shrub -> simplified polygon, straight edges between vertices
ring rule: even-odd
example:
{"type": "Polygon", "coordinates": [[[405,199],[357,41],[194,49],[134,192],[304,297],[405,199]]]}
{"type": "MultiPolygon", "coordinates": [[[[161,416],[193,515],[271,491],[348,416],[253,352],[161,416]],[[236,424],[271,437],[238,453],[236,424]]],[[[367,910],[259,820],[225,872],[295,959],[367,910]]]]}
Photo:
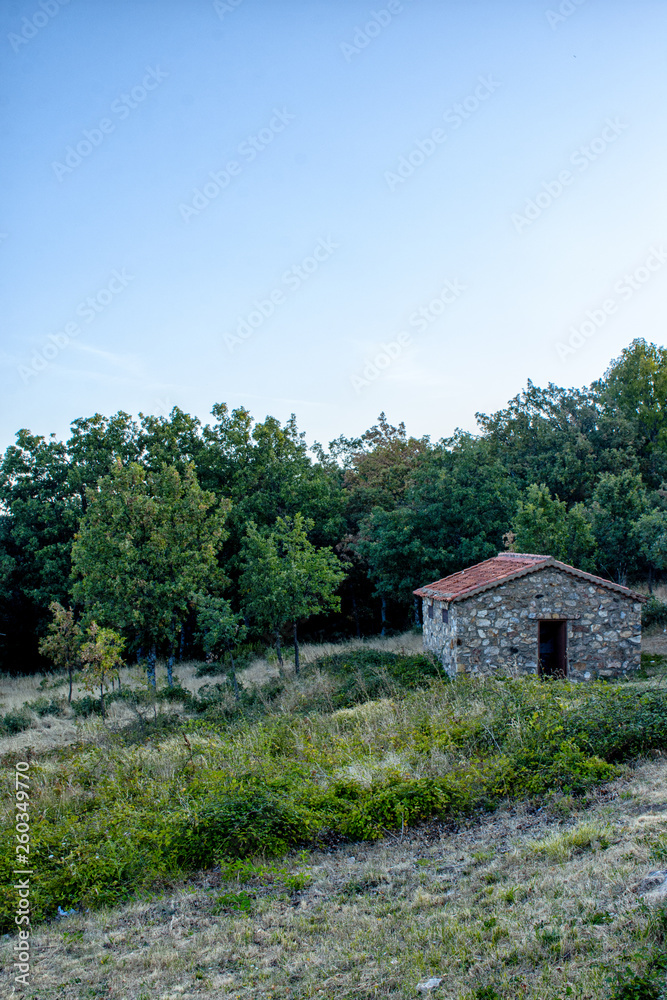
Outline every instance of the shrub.
{"type": "Polygon", "coordinates": [[[55,698],[40,697],[32,702],[28,703],[26,707],[34,712],[41,717],[48,715],[57,715],[61,714],[66,704],[66,700],[62,698],[61,699],[55,698]]]}
{"type": "Polygon", "coordinates": [[[378,838],[388,831],[409,826],[437,815],[445,815],[452,801],[452,795],[447,792],[445,783],[430,779],[391,780],[359,792],[353,806],[339,824],[339,831],[347,838],[361,840],[378,838]]]}
{"type": "Polygon", "coordinates": [[[642,608],[641,619],[642,627],[647,628],[654,625],[663,627],[667,626],[667,603],[661,601],[652,594],[642,608]]]}
{"type": "MultiPolygon", "coordinates": [[[[321,659],[314,669],[329,665],[336,695],[350,710],[334,714],[314,711],[315,694],[299,714],[279,710],[284,681],[242,693],[238,706],[227,684],[212,685],[191,703],[199,710],[198,718],[179,722],[182,732],[161,715],[143,725],[106,733],[103,745],[74,745],[63,749],[50,765],[49,787],[74,790],[54,802],[41,799],[37,781],[30,829],[36,872],[31,885],[35,921],[64,908],[110,904],[162,879],[178,877],[223,859],[276,855],[297,846],[374,838],[434,817],[442,818],[494,808],[506,797],[543,799],[578,795],[615,774],[617,763],[667,746],[667,697],[658,689],[599,683],[578,686],[569,682],[438,680],[438,667],[429,659],[363,650],[321,659]],[[381,694],[381,704],[355,708],[370,689],[381,694]]],[[[578,829],[550,848],[556,856],[605,844],[595,830],[578,829]]],[[[8,828],[0,841],[0,868],[10,874],[13,857],[12,831],[8,828]]],[[[13,929],[11,890],[0,890],[0,926],[13,929]]],[[[111,697],[149,704],[148,693],[122,690],[111,697]]],[[[78,715],[98,711],[98,702],[91,697],[73,703],[78,715]]],[[[298,684],[308,691],[307,667],[298,684]]],[[[20,725],[29,725],[33,714],[25,711],[20,725]]],[[[177,688],[174,697],[187,697],[177,688]]]]}
{"type": "Polygon", "coordinates": [[[8,735],[14,735],[27,729],[32,725],[32,713],[25,707],[20,709],[7,712],[5,715],[0,717],[0,723],[1,731],[8,735]]]}
{"type": "Polygon", "coordinates": [[[421,654],[407,656],[371,649],[357,649],[345,653],[323,656],[314,661],[311,667],[336,678],[340,684],[333,695],[334,708],[347,708],[368,700],[374,700],[395,693],[396,688],[412,690],[428,686],[430,681],[442,676],[442,669],[435,659],[421,654]]]}
{"type": "Polygon", "coordinates": [[[176,856],[179,862],[190,867],[209,867],[221,858],[237,858],[261,855],[268,857],[283,854],[292,847],[307,841],[311,819],[307,811],[299,808],[287,798],[259,786],[226,793],[205,804],[182,828],[174,843],[176,856]]]}
{"type": "Polygon", "coordinates": [[[99,699],[89,695],[85,695],[80,698],[72,699],[71,706],[74,712],[76,718],[82,717],[85,718],[99,713],[99,699]]]}
{"type": "Polygon", "coordinates": [[[614,978],[607,981],[613,982],[613,989],[610,1000],[665,1000],[667,993],[665,982],[665,974],[667,970],[667,955],[655,955],[649,961],[643,972],[632,971],[628,966],[616,972],[614,978]]]}

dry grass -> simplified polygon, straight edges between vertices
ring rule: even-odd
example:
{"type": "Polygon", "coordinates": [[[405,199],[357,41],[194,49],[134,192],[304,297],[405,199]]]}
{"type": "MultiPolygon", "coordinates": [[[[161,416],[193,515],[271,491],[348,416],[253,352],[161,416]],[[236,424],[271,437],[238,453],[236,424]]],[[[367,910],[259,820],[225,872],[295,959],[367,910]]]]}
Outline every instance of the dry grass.
{"type": "MultiPolygon", "coordinates": [[[[373,649],[410,655],[423,652],[422,635],[414,632],[407,632],[397,636],[389,637],[378,636],[365,639],[354,639],[340,643],[304,644],[300,646],[300,660],[305,665],[322,656],[348,652],[357,649],[373,649]]],[[[260,685],[281,675],[277,660],[274,653],[270,658],[258,658],[252,662],[246,670],[239,672],[239,681],[245,686],[260,685]]],[[[283,655],[289,669],[293,669],[293,651],[289,646],[284,648],[283,655]]]]}
{"type": "MultiPolygon", "coordinates": [[[[34,713],[31,727],[13,736],[0,736],[0,756],[30,747],[38,754],[79,741],[95,741],[105,727],[100,716],[93,716],[83,721],[77,720],[65,709],[65,717],[39,716],[34,713]]],[[[68,691],[68,678],[61,674],[10,675],[0,673],[0,712],[5,713],[18,710],[41,697],[66,699],[68,691]]],[[[409,632],[395,637],[354,640],[338,644],[304,644],[301,648],[302,663],[307,664],[321,656],[361,648],[370,648],[395,652],[416,653],[423,652],[421,635],[409,632]]],[[[239,681],[244,687],[258,686],[279,675],[276,657],[257,657],[245,671],[239,672],[239,681]]],[[[210,675],[197,676],[197,671],[202,665],[200,661],[186,661],[176,664],[174,676],[182,686],[195,696],[204,685],[214,683],[220,679],[210,675]]],[[[121,669],[121,683],[124,688],[146,688],[146,677],[144,669],[133,665],[121,669]]],[[[136,720],[136,715],[125,705],[111,704],[107,723],[118,728],[136,720]]],[[[166,685],[166,664],[158,660],[156,671],[157,685],[166,685]]],[[[73,688],[73,698],[77,699],[91,693],[76,679],[73,688]]],[[[286,648],[286,672],[293,671],[293,658],[290,664],[291,649],[286,648]]],[[[297,702],[301,695],[297,684],[290,693],[297,702]]],[[[318,684],[318,674],[308,680],[309,685],[318,684]]],[[[319,682],[326,687],[326,678],[320,675],[319,682]]],[[[283,710],[288,711],[290,707],[286,700],[283,710]]],[[[172,703],[171,711],[178,707],[172,703]]]]}
{"type": "MultiPolygon", "coordinates": [[[[217,870],[192,883],[111,911],[73,916],[35,930],[33,937],[33,986],[25,996],[66,1000],[96,996],[133,1000],[166,1000],[207,996],[243,1000],[268,997],[403,998],[415,996],[416,982],[435,976],[443,980],[434,997],[455,1000],[473,997],[472,986],[493,985],[500,997],[560,1000],[569,984],[578,998],[607,998],[606,967],[635,949],[646,920],[635,887],[651,867],[650,842],[667,831],[667,761],[644,764],[604,790],[585,812],[531,813],[522,806],[499,811],[485,820],[453,831],[429,825],[405,837],[294,856],[270,879],[244,885],[222,882],[217,870]],[[243,891],[253,898],[248,914],[228,906],[243,891]]],[[[0,942],[0,961],[10,962],[12,940],[0,942]]]]}
{"type": "MultiPolygon", "coordinates": [[[[575,811],[569,798],[537,813],[522,805],[501,809],[481,822],[455,828],[432,824],[386,840],[294,855],[246,885],[222,878],[220,869],[113,910],[79,914],[36,928],[33,937],[33,981],[26,998],[73,1000],[97,996],[118,1000],[167,1000],[210,996],[239,1000],[310,997],[391,1000],[416,996],[416,983],[434,976],[443,979],[433,997],[451,1000],[473,1000],[473,987],[491,985],[503,999],[562,1000],[568,984],[580,1000],[608,999],[607,967],[635,950],[648,920],[635,888],[655,863],[650,848],[658,836],[667,837],[667,761],[656,759],[599,791],[589,808],[575,811]],[[250,910],[233,909],[235,899],[250,910]]],[[[45,785],[57,761],[46,754],[66,742],[103,742],[106,731],[100,720],[36,719],[31,730],[0,741],[0,753],[32,746],[41,756],[45,785]]],[[[363,732],[395,724],[396,705],[382,699],[332,714],[331,726],[363,732]]],[[[168,773],[186,750],[175,736],[140,749],[146,782],[168,773]]],[[[414,763],[391,752],[377,759],[371,754],[346,768],[358,781],[371,782],[384,769],[412,772],[414,763]]],[[[418,652],[421,638],[410,633],[397,639],[304,648],[304,660],[358,646],[418,652]]],[[[45,693],[38,678],[0,679],[0,692],[16,707],[45,693]]],[[[326,692],[327,676],[315,672],[291,685],[283,709],[302,696],[304,683],[326,692]]],[[[214,678],[196,677],[197,663],[185,663],[176,670],[182,684],[194,692],[214,678]]],[[[274,667],[269,660],[257,660],[242,676],[245,684],[262,682],[274,667]]],[[[121,727],[135,716],[126,704],[112,704],[107,725],[121,727]]],[[[206,765],[211,741],[192,733],[190,740],[195,756],[206,765]]],[[[142,686],[146,679],[135,667],[125,669],[122,684],[142,686]]],[[[9,969],[13,939],[0,940],[0,965],[9,969]]],[[[444,759],[425,764],[441,773],[448,765],[444,759]]],[[[237,746],[238,765],[254,748],[237,746]]]]}

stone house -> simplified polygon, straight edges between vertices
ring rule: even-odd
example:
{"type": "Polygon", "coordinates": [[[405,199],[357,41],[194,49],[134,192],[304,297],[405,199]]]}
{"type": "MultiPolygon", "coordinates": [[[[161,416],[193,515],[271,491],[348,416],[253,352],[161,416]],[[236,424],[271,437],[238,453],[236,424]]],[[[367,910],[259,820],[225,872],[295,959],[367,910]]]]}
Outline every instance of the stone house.
{"type": "Polygon", "coordinates": [[[449,674],[566,676],[574,681],[601,677],[617,677],[640,667],[641,605],[647,598],[631,590],[558,561],[551,556],[501,552],[497,556],[413,591],[423,602],[423,646],[436,654],[449,674]]]}

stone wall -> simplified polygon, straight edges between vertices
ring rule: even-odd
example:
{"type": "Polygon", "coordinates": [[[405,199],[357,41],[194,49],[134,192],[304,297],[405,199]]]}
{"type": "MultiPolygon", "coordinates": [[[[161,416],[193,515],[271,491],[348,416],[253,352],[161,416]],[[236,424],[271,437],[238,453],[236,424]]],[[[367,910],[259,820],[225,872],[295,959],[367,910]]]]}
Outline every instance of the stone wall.
{"type": "Polygon", "coordinates": [[[439,656],[450,677],[457,673],[529,675],[537,673],[538,643],[538,620],[567,619],[567,640],[566,657],[568,677],[573,680],[587,680],[598,677],[616,677],[640,667],[641,604],[629,597],[550,566],[473,596],[449,603],[423,598],[424,646],[439,656]],[[447,622],[443,621],[442,610],[447,610],[447,622]]]}

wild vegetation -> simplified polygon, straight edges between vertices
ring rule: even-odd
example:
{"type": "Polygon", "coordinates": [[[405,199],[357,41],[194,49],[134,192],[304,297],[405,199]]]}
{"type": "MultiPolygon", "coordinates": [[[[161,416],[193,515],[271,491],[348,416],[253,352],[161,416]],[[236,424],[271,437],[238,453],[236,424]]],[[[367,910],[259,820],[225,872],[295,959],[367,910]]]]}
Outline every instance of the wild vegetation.
{"type": "MultiPolygon", "coordinates": [[[[552,997],[657,998],[665,925],[629,890],[667,856],[667,830],[659,810],[646,828],[635,824],[629,805],[617,808],[612,795],[634,786],[628,762],[667,752],[667,701],[663,694],[661,657],[648,657],[646,677],[624,684],[445,679],[432,658],[360,643],[304,658],[300,675],[273,667],[261,686],[243,684],[253,672],[241,672],[238,699],[228,676],[205,663],[187,673],[197,684],[166,686],[161,671],[155,695],[126,669],[101,718],[98,699],[90,698],[84,714],[77,673],[71,708],[66,705],[67,674],[45,676],[42,698],[63,713],[81,712],[75,736],[52,750],[35,747],[31,763],[32,920],[47,923],[40,940],[56,940],[61,964],[100,950],[99,995],[140,997],[149,980],[133,966],[131,984],[124,979],[126,941],[151,932],[143,918],[128,940],[128,914],[148,913],[156,934],[166,914],[171,923],[168,950],[156,960],[166,990],[187,977],[193,995],[219,985],[232,998],[260,988],[297,996],[334,995],[341,984],[363,996],[413,996],[417,980],[443,977],[451,997],[552,997]],[[304,969],[290,940],[305,946],[314,965],[304,969]],[[200,949],[176,946],[196,926],[200,949]],[[644,993],[623,992],[626,985],[646,980],[644,993]],[[265,960],[277,947],[282,957],[278,969],[265,960]],[[211,966],[212,934],[221,953],[211,966]],[[573,895],[568,878],[586,887],[573,895]],[[591,886],[604,883],[603,899],[591,886]]],[[[3,931],[12,930],[12,815],[6,806],[1,844],[3,931]]],[[[17,735],[6,738],[2,780],[9,795],[17,735]]],[[[73,973],[67,992],[37,990],[35,996],[88,996],[73,973]]]]}
{"type": "Polygon", "coordinates": [[[248,411],[215,404],[210,425],[174,408],[169,417],[94,416],[75,420],[67,442],[21,429],[0,462],[0,667],[9,671],[45,668],[38,644],[47,635],[53,601],[74,614],[77,623],[112,629],[124,639],[127,656],[142,658],[151,677],[155,658],[201,657],[206,641],[196,614],[202,598],[225,600],[230,615],[241,615],[249,643],[298,641],[297,628],[307,640],[333,640],[408,627],[415,619],[413,588],[510,547],[518,551],[542,551],[620,582],[658,579],[667,567],[667,422],[667,350],[637,339],[597,382],[584,389],[528,386],[499,413],[478,416],[479,434],[460,433],[438,440],[409,437],[404,426],[391,426],[384,417],[358,438],[339,437],[326,449],[315,443],[310,450],[293,417],[284,426],[272,417],[255,423],[248,411]]]}
{"type": "MultiPolygon", "coordinates": [[[[662,680],[667,650],[657,642],[667,624],[662,578],[667,568],[667,350],[637,340],[586,390],[527,387],[503,412],[478,416],[480,433],[416,439],[384,419],[361,436],[309,449],[293,418],[285,426],[218,403],[208,426],[175,408],[168,418],[95,415],[74,421],[67,443],[21,430],[0,461],[0,657],[6,672],[0,691],[0,778],[9,793],[16,759],[30,757],[31,922],[58,960],[34,997],[114,996],[148,998],[157,982],[164,998],[213,990],[224,996],[413,996],[419,979],[440,978],[440,994],[474,1000],[508,1000],[515,997],[661,1000],[667,962],[664,912],[648,910],[637,889],[649,865],[667,860],[667,830],[658,812],[641,827],[629,804],[655,791],[667,746],[667,707],[662,680]],[[436,660],[421,653],[415,587],[507,548],[541,551],[619,582],[649,583],[643,622],[657,638],[637,679],[582,685],[501,678],[449,681],[436,660]],[[76,969],[93,957],[99,968],[87,987],[76,969]],[[157,966],[134,954],[144,943],[158,949],[157,966]],[[331,645],[314,651],[308,640],[325,638],[331,645]],[[390,635],[413,624],[413,632],[393,641],[390,635]]],[[[7,935],[15,929],[13,798],[7,795],[0,832],[0,924],[7,935]]]]}

